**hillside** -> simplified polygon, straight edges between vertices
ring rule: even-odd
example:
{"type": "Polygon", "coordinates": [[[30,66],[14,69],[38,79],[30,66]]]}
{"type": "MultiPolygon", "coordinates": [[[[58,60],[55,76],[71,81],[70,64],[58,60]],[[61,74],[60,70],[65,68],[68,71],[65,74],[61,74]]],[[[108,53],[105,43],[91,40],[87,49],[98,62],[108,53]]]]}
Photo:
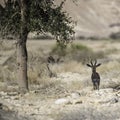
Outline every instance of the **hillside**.
{"type": "MultiPolygon", "coordinates": [[[[81,36],[86,37],[90,36],[97,37],[108,37],[111,33],[115,33],[119,32],[120,26],[120,21],[119,23],[120,15],[120,1],[118,0],[73,0],[75,1],[74,4],[72,0],[66,0],[65,8],[64,9],[71,15],[76,22],[77,20],[77,26],[75,27],[76,35],[76,36],[80,37],[81,36]]],[[[60,2],[60,0],[56,0],[58,5],[60,2]]]]}

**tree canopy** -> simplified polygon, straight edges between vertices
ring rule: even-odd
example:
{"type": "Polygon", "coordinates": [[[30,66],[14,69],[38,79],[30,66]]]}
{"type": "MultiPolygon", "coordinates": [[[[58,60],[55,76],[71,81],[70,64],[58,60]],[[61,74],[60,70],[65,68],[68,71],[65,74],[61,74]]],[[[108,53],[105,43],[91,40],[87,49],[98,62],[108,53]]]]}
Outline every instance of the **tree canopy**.
{"type": "Polygon", "coordinates": [[[17,50],[16,55],[17,53],[17,71],[18,75],[17,76],[19,87],[21,91],[25,91],[29,89],[28,83],[27,66],[27,60],[28,58],[27,53],[27,49],[26,45],[27,39],[29,32],[46,33],[51,33],[59,43],[64,45],[64,44],[68,43],[74,33],[72,21],[68,14],[67,13],[63,11],[63,6],[66,0],[64,0],[59,4],[61,5],[55,5],[55,1],[53,0],[4,0],[4,6],[0,5],[0,32],[2,36],[6,36],[10,34],[16,37],[17,39],[18,37],[16,46],[17,50]]]}
{"type": "MultiPolygon", "coordinates": [[[[68,42],[71,37],[74,33],[73,26],[73,22],[71,18],[67,13],[62,10],[64,9],[62,9],[65,2],[65,0],[62,1],[60,5],[55,5],[54,0],[28,0],[27,4],[28,6],[28,10],[29,14],[28,14],[27,18],[29,22],[27,23],[28,31],[28,32],[32,32],[36,31],[38,33],[44,33],[48,32],[52,34],[55,38],[55,39],[59,41],[68,42]]],[[[1,35],[5,36],[9,34],[11,34],[15,36],[19,36],[20,32],[21,21],[21,13],[20,9],[21,5],[20,0],[7,0],[4,6],[0,5],[0,27],[1,35]]]]}

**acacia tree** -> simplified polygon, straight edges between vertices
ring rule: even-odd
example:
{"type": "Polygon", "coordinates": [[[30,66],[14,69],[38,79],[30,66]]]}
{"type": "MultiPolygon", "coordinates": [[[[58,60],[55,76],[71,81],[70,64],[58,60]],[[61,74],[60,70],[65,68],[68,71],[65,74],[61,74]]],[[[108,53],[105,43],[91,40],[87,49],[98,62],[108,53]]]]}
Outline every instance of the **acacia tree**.
{"type": "Polygon", "coordinates": [[[65,0],[62,1],[60,5],[55,5],[54,0],[4,0],[4,5],[0,5],[0,32],[2,36],[13,35],[17,38],[17,45],[16,43],[17,49],[17,63],[18,83],[20,90],[24,91],[28,90],[28,86],[27,67],[27,50],[26,45],[28,34],[35,31],[38,33],[44,33],[48,32],[52,34],[59,43],[68,43],[74,33],[73,28],[72,21],[68,14],[62,10],[65,0]]]}

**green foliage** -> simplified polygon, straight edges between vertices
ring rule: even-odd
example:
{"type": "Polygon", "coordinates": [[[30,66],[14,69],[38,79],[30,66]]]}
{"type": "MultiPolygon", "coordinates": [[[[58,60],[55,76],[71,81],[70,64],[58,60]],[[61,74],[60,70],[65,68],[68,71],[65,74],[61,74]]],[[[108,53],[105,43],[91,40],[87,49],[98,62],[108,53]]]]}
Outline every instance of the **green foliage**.
{"type": "Polygon", "coordinates": [[[55,55],[53,54],[60,56],[58,57],[63,57],[68,60],[73,60],[84,63],[88,61],[90,57],[91,58],[102,58],[104,57],[104,53],[102,52],[94,52],[93,50],[86,46],[81,44],[74,44],[72,43],[71,45],[67,46],[62,45],[58,44],[55,45],[52,49],[50,54],[55,55]]]}
{"type": "MultiPolygon", "coordinates": [[[[65,13],[62,9],[65,2],[66,1],[62,1],[60,5],[58,6],[54,4],[54,0],[30,0],[28,4],[29,8],[28,13],[29,11],[29,22],[27,26],[30,33],[31,32],[35,31],[38,33],[44,33],[48,32],[52,34],[58,42],[62,40],[62,41],[67,42],[69,41],[74,33],[73,28],[73,22],[66,12],[65,13]]],[[[20,1],[18,0],[7,0],[4,7],[1,4],[0,7],[0,28],[1,28],[0,30],[3,36],[10,34],[17,36],[19,36],[20,32],[21,20],[21,10],[20,1]]]]}
{"type": "Polygon", "coordinates": [[[86,51],[84,52],[91,51],[91,49],[86,46],[85,46],[81,44],[72,44],[68,46],[65,45],[61,43],[62,44],[57,43],[52,49],[51,54],[56,54],[60,56],[64,56],[68,54],[76,54],[78,52],[83,52],[86,51]]]}
{"type": "Polygon", "coordinates": [[[74,51],[83,51],[86,50],[84,51],[90,50],[87,46],[80,44],[71,44],[71,50],[74,51]]]}
{"type": "Polygon", "coordinates": [[[2,34],[4,36],[9,34],[16,35],[19,33],[20,33],[20,7],[18,8],[18,4],[16,4],[17,6],[15,6],[14,2],[12,0],[8,0],[5,4],[4,8],[1,4],[0,7],[0,29],[1,27],[0,31],[2,34]]]}
{"type": "Polygon", "coordinates": [[[65,56],[67,53],[67,46],[62,43],[57,43],[52,49],[51,53],[49,54],[55,54],[61,57],[61,56],[65,56]]]}

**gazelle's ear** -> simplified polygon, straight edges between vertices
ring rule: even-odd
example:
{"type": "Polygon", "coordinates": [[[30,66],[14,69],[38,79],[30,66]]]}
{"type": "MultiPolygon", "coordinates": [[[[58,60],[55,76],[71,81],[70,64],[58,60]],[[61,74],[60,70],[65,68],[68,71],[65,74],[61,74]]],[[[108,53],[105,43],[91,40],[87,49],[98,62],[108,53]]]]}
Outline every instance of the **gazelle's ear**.
{"type": "Polygon", "coordinates": [[[95,66],[98,67],[102,64],[100,63],[95,66]]]}
{"type": "Polygon", "coordinates": [[[86,64],[88,67],[92,67],[90,64],[86,64]]]}

